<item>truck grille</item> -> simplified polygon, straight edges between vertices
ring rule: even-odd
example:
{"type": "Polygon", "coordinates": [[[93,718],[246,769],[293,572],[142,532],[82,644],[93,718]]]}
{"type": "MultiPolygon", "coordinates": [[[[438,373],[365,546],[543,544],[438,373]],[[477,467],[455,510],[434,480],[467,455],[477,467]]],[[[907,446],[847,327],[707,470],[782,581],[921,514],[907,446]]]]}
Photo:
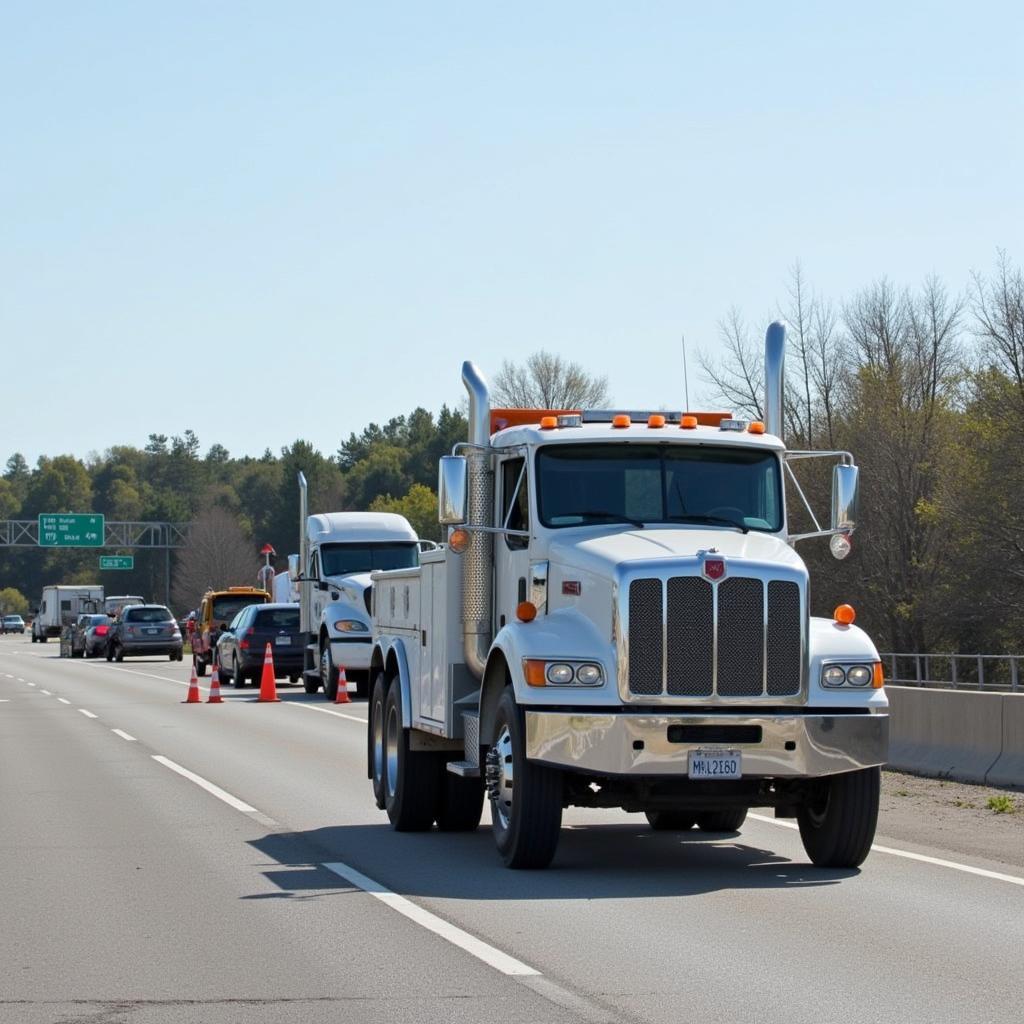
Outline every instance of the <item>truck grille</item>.
{"type": "Polygon", "coordinates": [[[799,583],[786,580],[763,581],[756,578],[730,577],[716,586],[700,576],[678,576],[664,581],[654,578],[632,580],[628,595],[628,685],[630,694],[640,697],[665,695],[694,698],[784,697],[798,695],[801,686],[803,618],[799,583]]]}

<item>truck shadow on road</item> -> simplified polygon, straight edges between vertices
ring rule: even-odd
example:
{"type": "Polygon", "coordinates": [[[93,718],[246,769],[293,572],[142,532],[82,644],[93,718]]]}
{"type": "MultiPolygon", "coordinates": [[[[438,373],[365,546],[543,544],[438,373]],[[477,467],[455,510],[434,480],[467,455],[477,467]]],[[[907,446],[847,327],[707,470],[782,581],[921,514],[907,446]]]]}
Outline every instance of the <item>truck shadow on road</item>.
{"type": "Polygon", "coordinates": [[[271,833],[249,842],[254,849],[280,866],[263,873],[280,891],[244,897],[249,899],[313,897],[313,890],[343,890],[351,888],[321,865],[340,860],[404,896],[475,900],[648,898],[662,896],[691,896],[724,890],[791,889],[832,885],[860,874],[857,870],[827,870],[795,862],[745,840],[742,834],[654,833],[639,819],[637,826],[620,824],[577,826],[564,829],[555,861],[545,872],[511,871],[501,866],[488,827],[469,834],[397,834],[386,825],[337,826],[292,833],[271,833]]]}

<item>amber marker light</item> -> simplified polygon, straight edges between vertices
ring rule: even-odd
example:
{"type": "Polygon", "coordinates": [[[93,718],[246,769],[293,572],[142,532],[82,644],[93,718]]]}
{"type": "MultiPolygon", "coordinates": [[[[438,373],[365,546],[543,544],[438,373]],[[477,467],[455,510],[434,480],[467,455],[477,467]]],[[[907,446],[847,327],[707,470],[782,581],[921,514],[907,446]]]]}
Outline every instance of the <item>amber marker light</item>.
{"type": "Polygon", "coordinates": [[[841,625],[848,626],[854,623],[856,616],[854,608],[848,604],[841,604],[834,609],[834,620],[841,625]]]}
{"type": "Polygon", "coordinates": [[[696,416],[688,415],[682,416],[680,425],[682,429],[695,429],[698,425],[698,420],[696,416]]]}
{"type": "Polygon", "coordinates": [[[614,415],[612,422],[612,427],[620,429],[630,427],[631,423],[630,415],[622,414],[614,415]]]}
{"type": "Polygon", "coordinates": [[[665,415],[656,414],[649,415],[648,423],[648,427],[654,429],[665,427],[666,419],[665,415]]]}
{"type": "Polygon", "coordinates": [[[532,621],[536,618],[537,612],[537,607],[531,602],[525,601],[518,604],[516,610],[516,617],[522,622],[527,623],[532,621]]]}
{"type": "Polygon", "coordinates": [[[872,688],[882,688],[884,685],[884,676],[882,662],[877,662],[873,664],[872,684],[872,688]]]}
{"type": "Polygon", "coordinates": [[[760,435],[765,433],[765,426],[763,422],[757,421],[752,421],[748,427],[748,433],[760,435]]]}
{"type": "Polygon", "coordinates": [[[540,421],[540,429],[547,430],[556,429],[558,426],[558,418],[555,416],[543,416],[540,421]]]}
{"type": "Polygon", "coordinates": [[[527,684],[532,687],[542,687],[546,686],[546,663],[542,660],[527,659],[525,662],[525,676],[527,684]]]}
{"type": "Polygon", "coordinates": [[[470,541],[469,531],[459,528],[451,531],[449,538],[449,549],[457,554],[461,554],[468,548],[470,541]]]}

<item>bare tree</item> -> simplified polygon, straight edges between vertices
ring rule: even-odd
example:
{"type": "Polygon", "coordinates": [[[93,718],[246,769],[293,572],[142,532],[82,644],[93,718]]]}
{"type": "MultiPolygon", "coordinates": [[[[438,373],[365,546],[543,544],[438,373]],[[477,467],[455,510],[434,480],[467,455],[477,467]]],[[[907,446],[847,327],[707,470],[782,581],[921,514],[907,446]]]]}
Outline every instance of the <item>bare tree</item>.
{"type": "Polygon", "coordinates": [[[796,374],[786,374],[786,412],[789,433],[799,438],[809,448],[813,447],[814,411],[812,400],[813,359],[812,336],[816,301],[809,291],[800,263],[796,262],[792,268],[789,289],[789,306],[782,314],[788,322],[789,328],[787,335],[790,351],[796,362],[796,374]]]}
{"type": "Polygon", "coordinates": [[[195,608],[206,589],[251,583],[255,585],[259,561],[254,547],[243,531],[237,518],[222,508],[214,506],[198,514],[189,532],[187,545],[177,559],[172,595],[176,608],[195,608]]]}
{"type": "Polygon", "coordinates": [[[764,387],[763,360],[760,348],[751,341],[747,327],[737,307],[731,307],[726,316],[719,324],[719,332],[725,351],[723,358],[716,362],[702,352],[699,359],[701,368],[706,378],[717,390],[716,398],[720,398],[733,409],[757,420],[763,420],[762,406],[764,387]]]}
{"type": "Polygon", "coordinates": [[[973,275],[974,290],[971,307],[976,323],[975,331],[989,356],[1013,380],[1022,404],[1024,404],[1024,276],[1019,268],[1013,267],[1004,251],[999,250],[995,275],[991,282],[977,274],[973,275]]]}
{"type": "Polygon", "coordinates": [[[504,361],[494,380],[492,388],[495,404],[513,408],[570,409],[601,408],[611,403],[607,378],[590,374],[578,363],[564,360],[559,356],[542,350],[529,356],[524,364],[520,365],[504,361]]]}

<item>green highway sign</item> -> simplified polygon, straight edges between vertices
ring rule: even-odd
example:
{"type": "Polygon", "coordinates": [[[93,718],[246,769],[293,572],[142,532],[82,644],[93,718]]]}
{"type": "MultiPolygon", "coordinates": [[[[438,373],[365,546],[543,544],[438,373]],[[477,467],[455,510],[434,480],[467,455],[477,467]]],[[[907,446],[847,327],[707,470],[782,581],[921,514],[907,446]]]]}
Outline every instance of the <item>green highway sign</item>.
{"type": "Polygon", "coordinates": [[[38,514],[38,545],[46,547],[103,547],[105,540],[105,519],[103,515],[95,514],[38,514]]]}
{"type": "Polygon", "coordinates": [[[130,570],[134,569],[134,556],[128,555],[113,555],[111,556],[100,556],[99,561],[99,568],[102,570],[130,570]]]}

